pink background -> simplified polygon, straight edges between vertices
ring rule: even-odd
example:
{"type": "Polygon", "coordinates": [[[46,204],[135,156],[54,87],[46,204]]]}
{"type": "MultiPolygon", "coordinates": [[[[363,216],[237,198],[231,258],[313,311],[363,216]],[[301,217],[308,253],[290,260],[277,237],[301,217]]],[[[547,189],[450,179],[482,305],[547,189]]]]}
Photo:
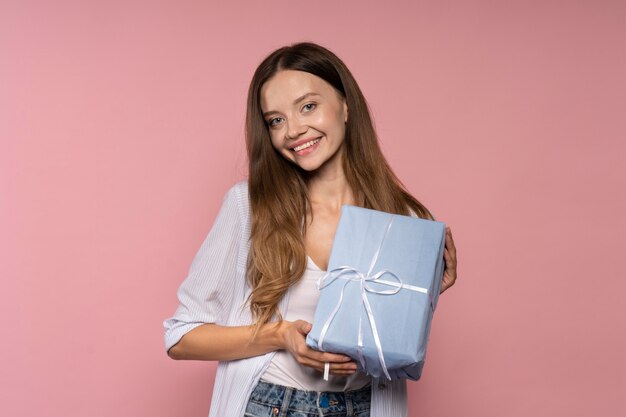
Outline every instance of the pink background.
{"type": "Polygon", "coordinates": [[[456,286],[442,296],[435,318],[423,380],[409,385],[411,416],[611,416],[623,412],[626,387],[625,278],[621,261],[626,241],[626,172],[623,162],[626,145],[626,4],[622,1],[439,1],[252,1],[119,1],[17,1],[0,4],[0,275],[2,279],[2,320],[0,414],[8,416],[207,416],[215,364],[171,361],[164,353],[162,321],[177,308],[175,293],[212,222],[226,189],[246,175],[243,133],[245,94],[254,68],[274,47],[309,39],[333,49],[350,66],[370,103],[386,155],[401,179],[440,219],[450,224],[458,246],[460,275],[456,286]]]}

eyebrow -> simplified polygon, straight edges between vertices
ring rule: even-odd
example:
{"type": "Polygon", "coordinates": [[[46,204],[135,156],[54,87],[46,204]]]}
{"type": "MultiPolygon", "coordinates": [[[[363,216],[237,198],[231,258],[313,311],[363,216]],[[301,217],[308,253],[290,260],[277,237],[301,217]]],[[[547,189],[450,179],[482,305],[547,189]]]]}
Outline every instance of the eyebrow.
{"type": "MultiPolygon", "coordinates": [[[[313,92],[309,92],[301,96],[294,100],[293,104],[295,105],[308,98],[312,96],[319,96],[319,94],[313,92]]],[[[267,117],[269,115],[273,113],[275,113],[277,112],[272,110],[263,113],[263,117],[267,117]]]]}

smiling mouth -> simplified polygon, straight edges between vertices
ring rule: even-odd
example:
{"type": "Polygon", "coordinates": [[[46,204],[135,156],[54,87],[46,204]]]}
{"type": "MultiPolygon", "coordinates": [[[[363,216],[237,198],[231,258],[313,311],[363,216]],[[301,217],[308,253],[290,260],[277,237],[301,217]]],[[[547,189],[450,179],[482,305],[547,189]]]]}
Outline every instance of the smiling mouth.
{"type": "Polygon", "coordinates": [[[316,144],[317,143],[321,140],[321,138],[317,138],[317,139],[312,140],[294,148],[292,149],[296,152],[298,152],[316,144]]]}

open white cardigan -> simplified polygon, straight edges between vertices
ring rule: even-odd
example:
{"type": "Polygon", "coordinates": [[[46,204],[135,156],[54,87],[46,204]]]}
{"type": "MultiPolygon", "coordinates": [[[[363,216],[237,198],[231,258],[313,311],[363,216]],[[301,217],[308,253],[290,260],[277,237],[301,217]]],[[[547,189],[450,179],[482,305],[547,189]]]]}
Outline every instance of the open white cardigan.
{"type": "MultiPolygon", "coordinates": [[[[205,323],[213,323],[228,326],[252,325],[250,310],[244,303],[250,291],[245,278],[246,264],[249,250],[250,218],[247,181],[243,181],[236,184],[228,191],[212,228],[192,262],[188,275],[178,290],[179,305],[174,316],[164,321],[166,350],[176,344],[184,334],[205,323]]],[[[242,417],[251,392],[270,363],[274,352],[246,359],[219,362],[216,376],[209,417],[242,417]]],[[[372,385],[371,417],[407,417],[407,397],[405,380],[390,381],[373,378],[372,385]]],[[[278,306],[285,317],[290,291],[278,306]]]]}

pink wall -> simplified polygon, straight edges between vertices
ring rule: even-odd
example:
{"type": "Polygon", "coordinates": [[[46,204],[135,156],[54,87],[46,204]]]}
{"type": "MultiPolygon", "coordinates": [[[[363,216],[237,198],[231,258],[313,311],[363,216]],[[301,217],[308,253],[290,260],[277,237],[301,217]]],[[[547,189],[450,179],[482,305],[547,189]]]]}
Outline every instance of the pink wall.
{"type": "Polygon", "coordinates": [[[623,410],[626,389],[625,280],[621,259],[626,242],[626,171],[623,162],[626,145],[626,4],[620,1],[441,2],[297,1],[55,2],[21,0],[0,4],[0,275],[2,279],[2,318],[0,414],[10,416],[206,416],[215,364],[171,361],[164,353],[161,322],[176,309],[175,293],[212,221],[226,189],[246,173],[243,139],[244,96],[253,70],[263,56],[286,43],[310,39],[334,49],[351,68],[369,99],[387,157],[405,184],[443,220],[451,225],[459,250],[459,283],[442,297],[436,316],[423,381],[410,384],[411,416],[565,416],[616,415],[623,410]]]}

